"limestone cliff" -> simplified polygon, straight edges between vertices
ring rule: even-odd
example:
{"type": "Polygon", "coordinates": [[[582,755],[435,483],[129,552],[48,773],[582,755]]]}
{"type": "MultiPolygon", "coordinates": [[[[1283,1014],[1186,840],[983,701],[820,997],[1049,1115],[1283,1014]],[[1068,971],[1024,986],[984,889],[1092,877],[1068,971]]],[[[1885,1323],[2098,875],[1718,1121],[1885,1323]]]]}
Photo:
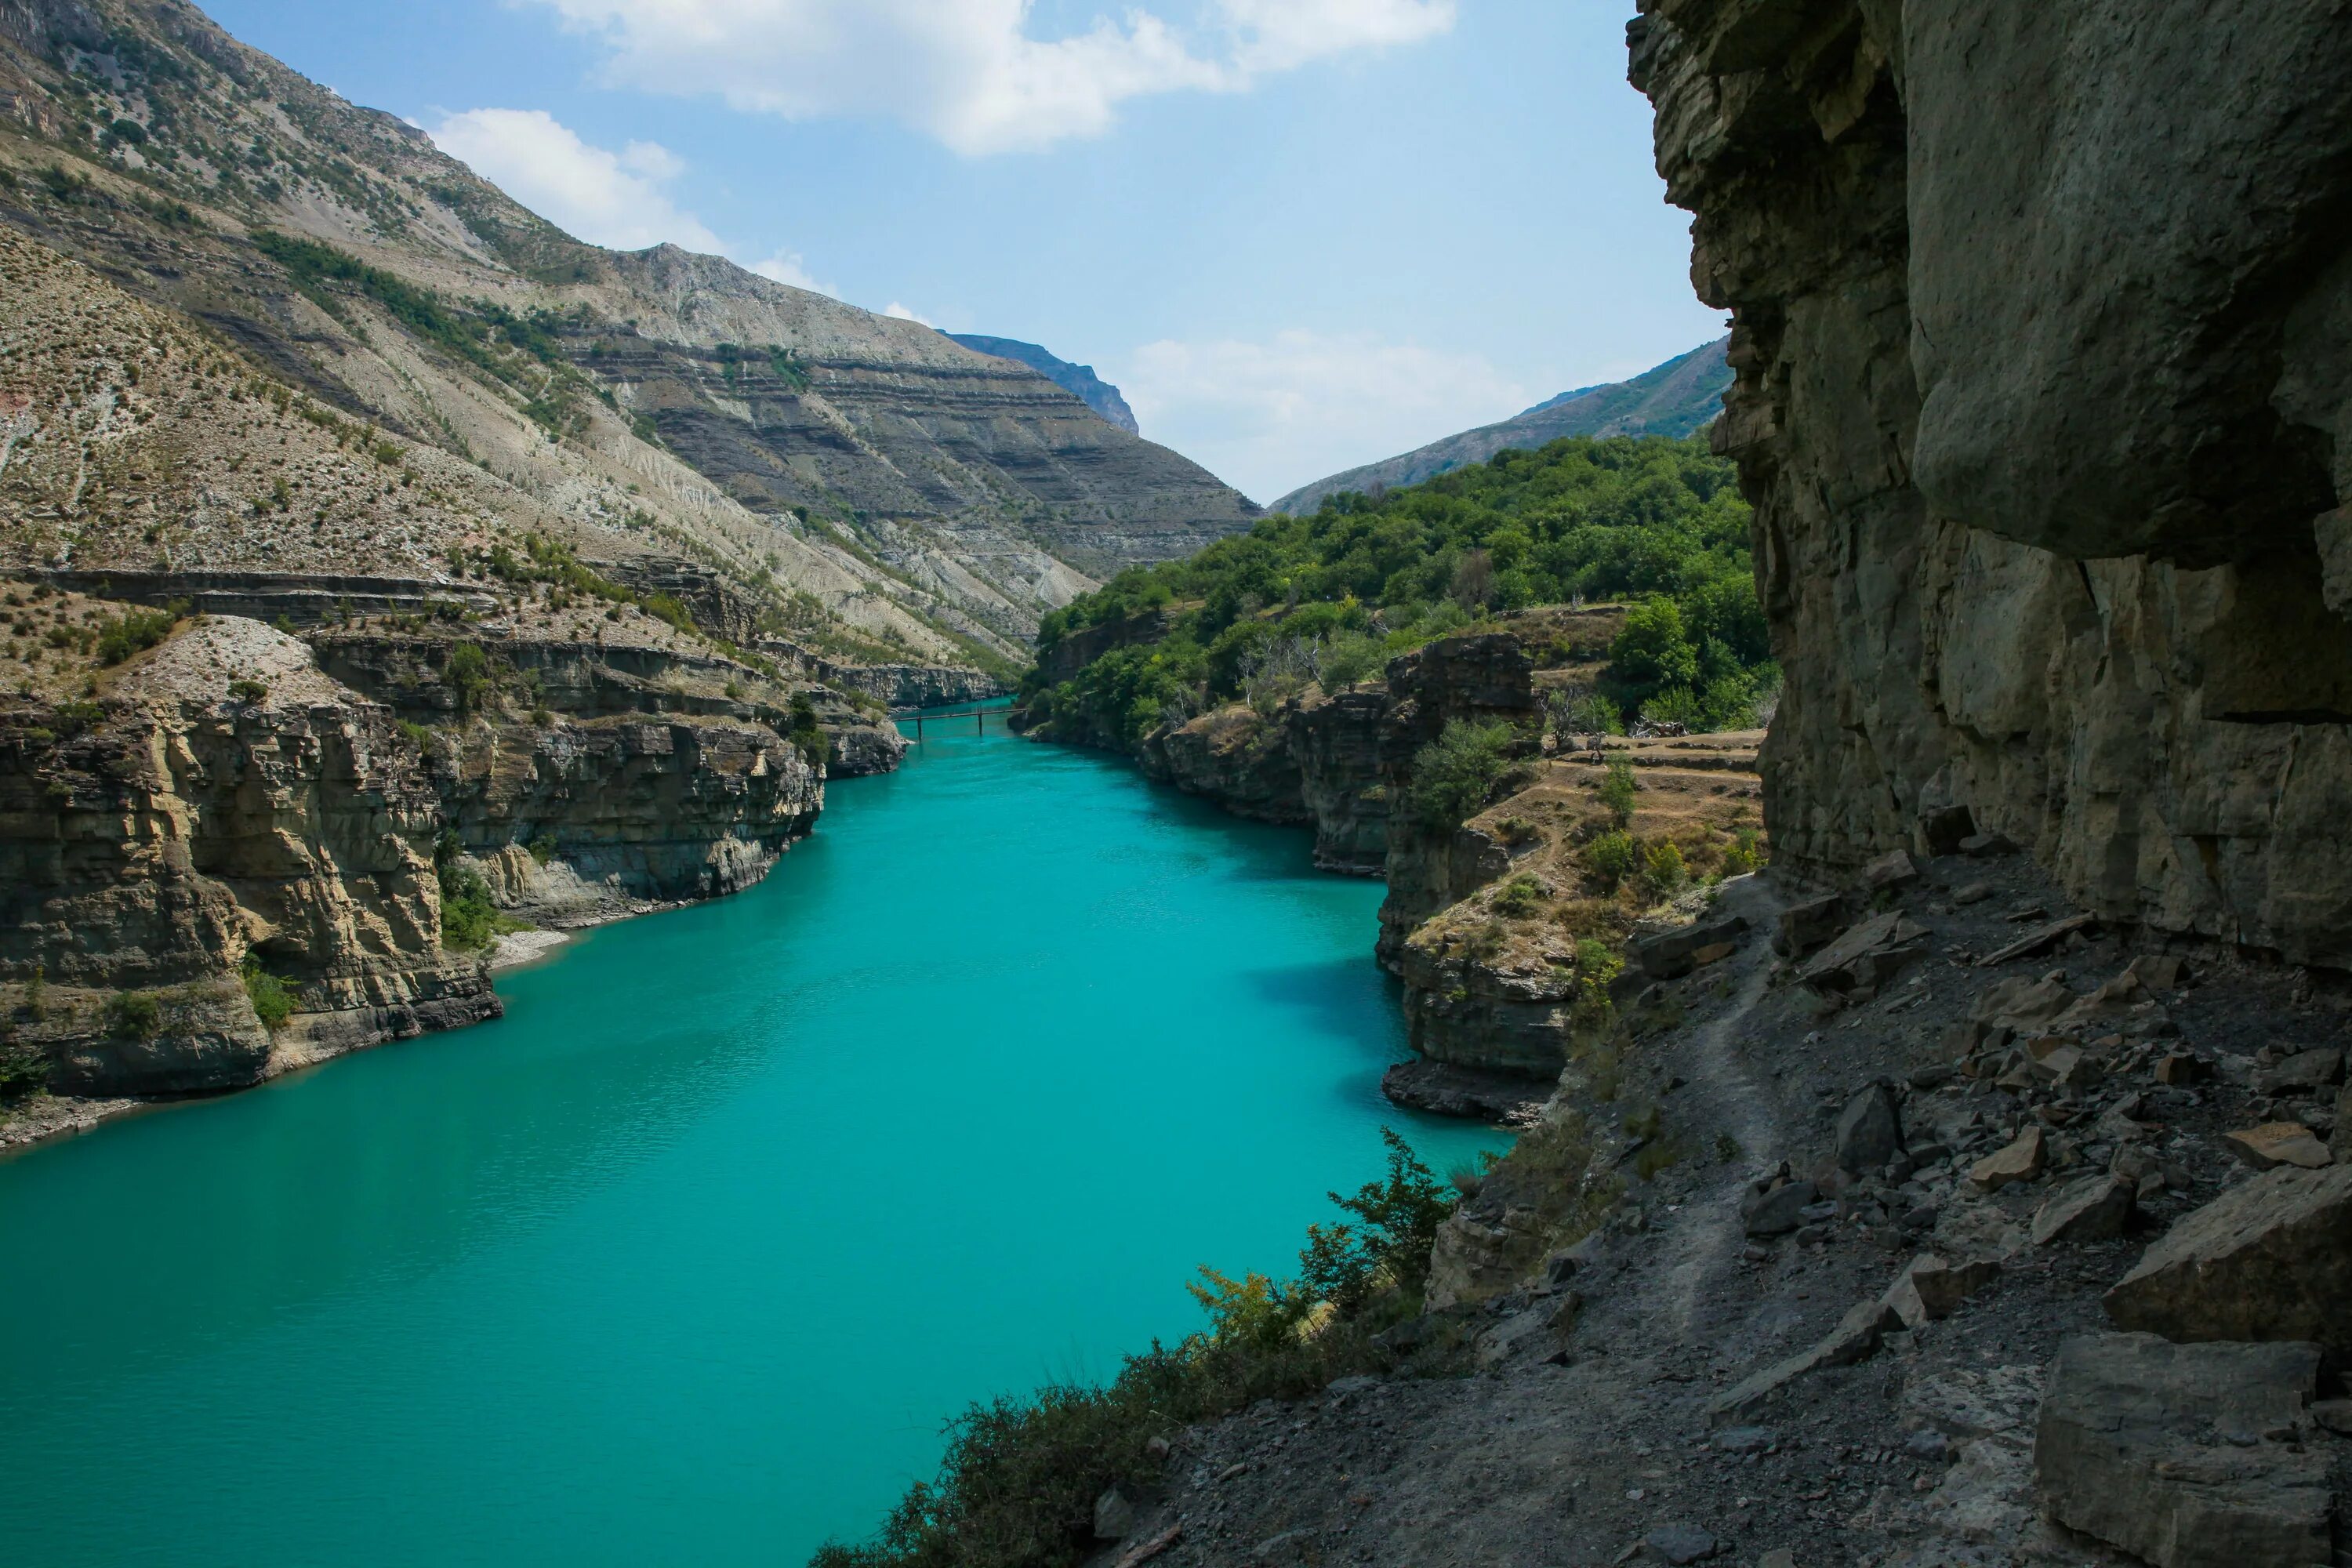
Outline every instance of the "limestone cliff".
{"type": "Polygon", "coordinates": [[[430,851],[440,805],[421,758],[384,709],[316,674],[300,645],[252,623],[213,621],[170,644],[99,699],[54,699],[0,716],[0,978],[23,987],[39,975],[47,1000],[19,1011],[21,1039],[52,1056],[56,1088],[98,1094],[182,1092],[237,1087],[355,1046],[496,1016],[499,1006],[476,958],[443,951],[439,898],[430,851]],[[300,987],[301,1010],[276,1031],[264,1026],[237,976],[248,961],[300,987]],[[268,689],[226,689],[230,668],[268,689]]]}
{"type": "Polygon", "coordinates": [[[1645,0],[1631,30],[1634,81],[1656,104],[1658,161],[1674,201],[1696,212],[1694,277],[1702,297],[1734,311],[1733,385],[1717,435],[1754,503],[1759,584],[1789,687],[1763,760],[1777,854],[1829,872],[1922,840],[1922,818],[1955,805],[2032,849],[2100,917],[2352,965],[2352,845],[2338,829],[2352,785],[2352,577],[2345,570],[2352,404],[2352,258],[2343,217],[2352,207],[2352,68],[2338,7],[2118,5],[1645,0]]]}

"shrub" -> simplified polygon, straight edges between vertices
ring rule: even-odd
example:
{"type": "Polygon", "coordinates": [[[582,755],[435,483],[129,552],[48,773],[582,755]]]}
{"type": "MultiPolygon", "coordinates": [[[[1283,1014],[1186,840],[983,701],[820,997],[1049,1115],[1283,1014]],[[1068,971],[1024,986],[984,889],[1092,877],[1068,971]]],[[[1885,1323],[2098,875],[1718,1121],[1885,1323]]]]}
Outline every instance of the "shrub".
{"type": "Polygon", "coordinates": [[[1687,882],[1688,875],[1685,860],[1677,846],[1670,842],[1662,842],[1649,847],[1644,857],[1643,884],[1653,897],[1662,900],[1670,897],[1687,882]]]}
{"type": "Polygon", "coordinates": [[[429,753],[434,732],[425,725],[405,720],[395,720],[394,727],[401,735],[421,752],[429,753]]]}
{"type": "Polygon", "coordinates": [[[283,1026],[296,1009],[299,996],[299,987],[265,971],[257,955],[248,953],[242,964],[240,973],[246,993],[262,1024],[273,1032],[283,1026]]]}
{"type": "Polygon", "coordinates": [[[1725,850],[1723,858],[1723,874],[1727,877],[1746,875],[1758,869],[1763,862],[1760,837],[1757,829],[1751,826],[1738,828],[1732,844],[1725,850]]]}
{"type": "Polygon", "coordinates": [[[1664,689],[1642,705],[1640,715],[1643,722],[1654,726],[1678,725],[1688,731],[1698,731],[1710,728],[1710,714],[1696,693],[1688,686],[1675,686],[1664,689]]]}
{"type": "Polygon", "coordinates": [[[1383,670],[1390,654],[1383,639],[1363,633],[1342,632],[1330,639],[1322,655],[1319,679],[1327,692],[1351,687],[1383,670]]]}
{"type": "Polygon", "coordinates": [[[1547,904],[1549,896],[1542,883],[1533,876],[1522,874],[1512,878],[1495,896],[1492,906],[1496,914],[1513,919],[1528,918],[1540,913],[1547,904]]]}
{"type": "Polygon", "coordinates": [[[812,767],[824,765],[829,757],[829,740],[822,728],[812,700],[806,693],[795,693],[792,700],[787,738],[801,752],[812,767]]]}
{"type": "Polygon", "coordinates": [[[10,1040],[0,1043],[0,1102],[13,1102],[38,1090],[46,1085],[51,1064],[46,1051],[28,1042],[10,1040]]]}
{"type": "Polygon", "coordinates": [[[1611,649],[1612,676],[1633,699],[1643,700],[1671,686],[1692,687],[1700,675],[1698,652],[1689,637],[1682,611],[1674,599],[1657,596],[1630,608],[1611,649]]]}
{"type": "Polygon", "coordinates": [[[269,688],[266,683],[250,678],[239,678],[229,682],[228,692],[231,699],[241,703],[258,704],[265,702],[269,695],[269,688]]]}
{"type": "Polygon", "coordinates": [[[443,677],[452,692],[459,713],[478,712],[494,688],[494,679],[488,657],[478,644],[462,640],[451,647],[444,664],[443,677]]]}
{"type": "Polygon", "coordinates": [[[1499,721],[1482,724],[1457,719],[1447,722],[1438,739],[1422,747],[1414,758],[1408,803],[1413,815],[1428,827],[1443,830],[1456,827],[1485,807],[1497,785],[1510,771],[1514,732],[1509,725],[1499,721]]]}
{"type": "Polygon", "coordinates": [[[556,839],[550,836],[542,834],[533,838],[528,847],[529,853],[536,864],[543,868],[551,863],[555,857],[559,847],[556,839]]]}
{"type": "Polygon", "coordinates": [[[102,623],[98,631],[94,650],[102,665],[119,665],[138,653],[159,645],[169,637],[185,606],[176,605],[163,609],[131,609],[102,623]]]}
{"type": "Polygon", "coordinates": [[[1601,835],[1586,847],[1583,857],[1586,867],[1606,889],[1614,891],[1640,862],[1639,846],[1629,834],[1619,828],[1601,835]]]}
{"type": "Polygon", "coordinates": [[[37,1022],[46,1020],[47,1014],[45,966],[36,963],[25,986],[25,1009],[31,1021],[37,1022]]]}
{"type": "Polygon", "coordinates": [[[119,1040],[152,1041],[162,1031],[161,1004],[152,994],[140,991],[117,993],[107,1004],[106,1018],[109,1033],[119,1040]]]}
{"type": "Polygon", "coordinates": [[[1635,811],[1639,788],[1631,762],[1620,756],[1609,762],[1600,791],[1601,800],[1611,812],[1620,828],[1629,826],[1635,811]]]}

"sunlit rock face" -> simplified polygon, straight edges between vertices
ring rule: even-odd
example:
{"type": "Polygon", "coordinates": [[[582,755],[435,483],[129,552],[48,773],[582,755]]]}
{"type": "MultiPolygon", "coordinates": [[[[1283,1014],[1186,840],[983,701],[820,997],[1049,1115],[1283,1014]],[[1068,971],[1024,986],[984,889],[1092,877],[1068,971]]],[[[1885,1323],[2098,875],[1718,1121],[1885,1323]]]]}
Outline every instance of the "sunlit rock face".
{"type": "Polygon", "coordinates": [[[1716,441],[1738,461],[1756,514],[1759,583],[1790,684],[1764,762],[1776,852],[1784,861],[1837,869],[1915,839],[1922,814],[1954,803],[2036,851],[2098,913],[2340,964],[2352,963],[2352,844],[2336,826],[2352,802],[2352,49],[2323,6],[2217,11],[2175,0],[1646,0],[1631,31],[1634,81],[1656,105],[1658,161],[1674,201],[1694,211],[1694,279],[1703,297],[1733,311],[1735,382],[1716,441]]]}

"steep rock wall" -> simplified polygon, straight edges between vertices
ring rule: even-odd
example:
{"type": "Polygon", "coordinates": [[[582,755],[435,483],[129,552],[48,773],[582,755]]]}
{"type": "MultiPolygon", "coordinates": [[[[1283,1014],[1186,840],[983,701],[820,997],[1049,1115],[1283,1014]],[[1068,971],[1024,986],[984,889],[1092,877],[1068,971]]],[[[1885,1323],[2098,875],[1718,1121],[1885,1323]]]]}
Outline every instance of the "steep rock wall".
{"type": "Polygon", "coordinates": [[[181,1092],[238,1087],[341,1049],[496,1016],[500,1009],[478,961],[442,951],[437,885],[427,853],[438,807],[430,784],[381,707],[352,699],[282,704],[109,702],[100,715],[35,710],[0,722],[0,976],[22,985],[38,970],[58,998],[25,1034],[58,1061],[58,1087],[102,1094],[181,1092]],[[263,1027],[235,975],[248,955],[301,986],[306,1012],[276,1035],[263,1027]],[[152,1028],[108,1018],[96,994],[130,989],[164,992],[152,1028]]]}
{"type": "Polygon", "coordinates": [[[2083,904],[2104,917],[2275,950],[2300,961],[2352,965],[2352,843],[2335,828],[2352,802],[2352,557],[2343,498],[2352,476],[2352,58],[2339,6],[2293,5],[2252,13],[2168,1],[1800,0],[1770,6],[1721,0],[1645,0],[1631,32],[1634,81],[1656,105],[1658,162],[1672,200],[1694,211],[1694,279],[1703,298],[1732,310],[1734,384],[1717,435],[1755,507],[1759,584],[1789,686],[1763,759],[1777,858],[1832,873],[1917,839],[1922,814],[1953,804],[2033,849],[2083,904]]]}

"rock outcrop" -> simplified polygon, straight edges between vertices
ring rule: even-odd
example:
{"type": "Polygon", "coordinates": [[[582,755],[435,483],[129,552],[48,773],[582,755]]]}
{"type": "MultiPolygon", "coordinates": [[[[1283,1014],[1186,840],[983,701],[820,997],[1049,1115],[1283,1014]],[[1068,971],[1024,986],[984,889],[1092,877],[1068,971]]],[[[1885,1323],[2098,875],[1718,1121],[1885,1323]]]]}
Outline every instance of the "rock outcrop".
{"type": "Polygon", "coordinates": [[[10,712],[0,733],[0,977],[22,985],[38,973],[53,997],[23,1035],[57,1061],[56,1087],[90,1094],[141,1094],[232,1089],[354,1046],[497,1016],[499,1007],[477,959],[442,950],[439,895],[430,854],[440,803],[419,754],[383,707],[316,675],[299,644],[252,623],[213,621],[163,651],[193,665],[213,652],[272,673],[269,694],[256,700],[173,693],[174,679],[132,681],[102,702],[58,703],[10,712]],[[302,1009],[277,1031],[264,1027],[237,975],[248,960],[299,987],[302,1009]]]}
{"type": "Polygon", "coordinates": [[[1812,0],[1771,6],[1645,0],[1631,30],[1633,80],[1656,104],[1658,163],[1673,201],[1696,212],[1694,279],[1703,298],[1733,311],[1733,384],[1717,435],[1755,506],[1759,586],[1789,683],[1764,763],[1776,853],[1783,864],[1846,872],[1895,847],[1923,847],[1922,820],[1963,805],[1979,827],[2029,846],[2097,916],[2270,949],[2306,962],[2352,965],[2352,844],[2337,830],[2352,771],[2352,573],[2347,573],[2352,266],[2341,218],[2352,195],[2352,61],[2330,7],[2214,10],[2163,3],[1921,5],[1812,0]]]}

